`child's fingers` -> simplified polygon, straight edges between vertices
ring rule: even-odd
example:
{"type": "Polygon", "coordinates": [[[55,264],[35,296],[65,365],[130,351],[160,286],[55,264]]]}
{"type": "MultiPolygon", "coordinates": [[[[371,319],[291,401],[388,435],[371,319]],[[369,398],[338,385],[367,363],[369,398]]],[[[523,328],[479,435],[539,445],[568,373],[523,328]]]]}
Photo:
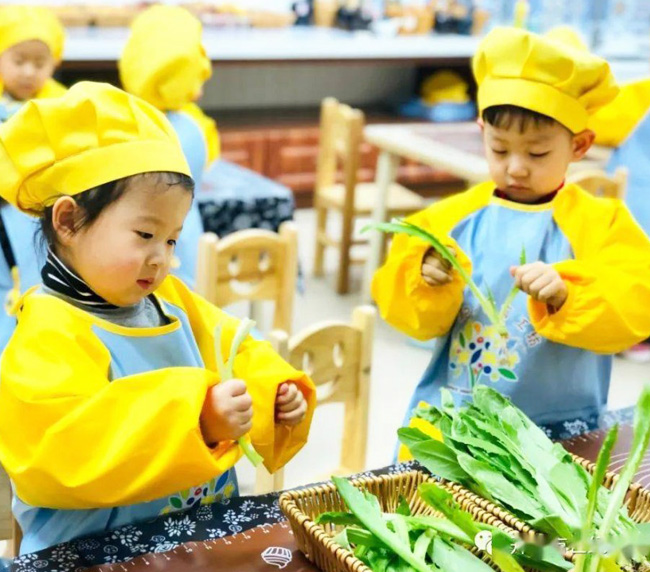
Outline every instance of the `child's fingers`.
{"type": "Polygon", "coordinates": [[[235,378],[221,383],[228,391],[231,396],[235,397],[243,395],[247,392],[247,387],[244,381],[240,379],[235,378]]]}
{"type": "Polygon", "coordinates": [[[552,282],[540,291],[538,298],[541,302],[548,303],[554,302],[562,291],[563,290],[561,281],[553,280],[552,282]]]}
{"type": "Polygon", "coordinates": [[[541,291],[554,282],[554,276],[545,273],[535,279],[531,284],[528,291],[534,297],[539,298],[541,291]]]}
{"type": "Polygon", "coordinates": [[[290,412],[281,412],[277,414],[277,420],[285,425],[293,425],[299,423],[304,417],[306,413],[307,409],[307,404],[305,400],[303,400],[298,408],[290,412]]]}
{"type": "Polygon", "coordinates": [[[282,395],[289,391],[290,387],[293,384],[287,383],[285,382],[279,386],[277,394],[280,395],[282,395]]]}
{"type": "Polygon", "coordinates": [[[250,432],[252,428],[252,423],[250,420],[246,422],[241,424],[240,424],[235,432],[236,438],[242,437],[244,435],[250,432]]]}
{"type": "Polygon", "coordinates": [[[304,400],[304,398],[301,393],[297,394],[292,401],[281,405],[279,404],[276,405],[276,411],[281,412],[286,412],[293,411],[301,405],[304,400]]]}
{"type": "Polygon", "coordinates": [[[451,277],[448,273],[443,270],[431,265],[425,264],[422,268],[422,274],[423,278],[428,278],[438,284],[447,283],[451,281],[451,277]]]}
{"type": "Polygon", "coordinates": [[[247,411],[252,408],[252,399],[250,394],[246,393],[238,396],[232,399],[232,406],[233,410],[239,412],[243,412],[247,411]]]}
{"type": "Polygon", "coordinates": [[[279,389],[276,399],[276,405],[280,405],[288,403],[294,399],[298,393],[298,389],[295,384],[287,383],[280,387],[281,390],[283,386],[286,387],[285,391],[281,394],[279,389]]]}

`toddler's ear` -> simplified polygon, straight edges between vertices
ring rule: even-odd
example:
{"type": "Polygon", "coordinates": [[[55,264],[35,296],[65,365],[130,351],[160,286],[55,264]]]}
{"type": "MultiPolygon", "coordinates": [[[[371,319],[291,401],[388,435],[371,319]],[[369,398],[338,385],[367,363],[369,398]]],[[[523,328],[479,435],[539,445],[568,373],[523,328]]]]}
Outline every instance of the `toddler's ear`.
{"type": "Polygon", "coordinates": [[[578,161],[584,157],[593,144],[595,139],[595,133],[591,130],[587,129],[577,134],[573,135],[573,139],[572,143],[573,149],[573,161],[578,161]]]}
{"type": "Polygon", "coordinates": [[[78,227],[78,223],[80,216],[80,208],[72,197],[66,196],[62,196],[54,203],[52,211],[52,225],[57,235],[58,240],[65,246],[69,245],[70,241],[75,234],[78,227]]]}

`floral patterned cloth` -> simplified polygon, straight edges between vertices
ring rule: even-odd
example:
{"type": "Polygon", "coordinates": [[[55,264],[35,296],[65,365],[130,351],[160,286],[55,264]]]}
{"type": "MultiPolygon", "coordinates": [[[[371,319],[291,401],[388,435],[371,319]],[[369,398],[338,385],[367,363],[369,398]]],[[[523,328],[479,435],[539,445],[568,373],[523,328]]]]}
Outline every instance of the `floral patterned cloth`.
{"type": "Polygon", "coordinates": [[[223,160],[217,160],[204,175],[202,189],[196,194],[205,232],[213,232],[222,237],[236,231],[251,228],[260,228],[277,231],[282,222],[292,219],[294,210],[294,198],[290,189],[254,172],[223,160]]]}

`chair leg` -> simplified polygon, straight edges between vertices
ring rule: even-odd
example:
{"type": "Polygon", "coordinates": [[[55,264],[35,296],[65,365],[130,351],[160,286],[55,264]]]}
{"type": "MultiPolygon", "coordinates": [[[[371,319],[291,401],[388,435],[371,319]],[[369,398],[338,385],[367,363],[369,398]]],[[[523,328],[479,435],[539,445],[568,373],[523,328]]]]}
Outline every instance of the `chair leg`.
{"type": "Polygon", "coordinates": [[[347,216],[343,212],[341,239],[339,245],[339,259],[337,285],[337,293],[340,295],[347,294],[349,290],[349,274],[351,253],[350,252],[351,248],[353,227],[354,220],[352,216],[347,216]]]}
{"type": "Polygon", "coordinates": [[[314,269],[314,276],[321,277],[324,275],[324,256],[326,245],[320,238],[325,235],[327,227],[327,218],[328,212],[326,208],[320,207],[316,207],[316,231],[315,246],[314,269]]]}
{"type": "Polygon", "coordinates": [[[255,494],[258,495],[265,494],[276,491],[281,491],[284,486],[284,469],[280,469],[273,474],[270,474],[262,464],[257,469],[256,473],[255,494]]]}

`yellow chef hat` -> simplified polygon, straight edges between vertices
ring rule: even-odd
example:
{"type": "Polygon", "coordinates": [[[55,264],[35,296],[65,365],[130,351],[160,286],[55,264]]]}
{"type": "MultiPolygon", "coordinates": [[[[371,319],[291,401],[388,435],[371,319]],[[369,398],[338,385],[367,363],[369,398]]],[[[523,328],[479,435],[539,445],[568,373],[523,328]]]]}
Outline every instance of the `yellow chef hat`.
{"type": "Polygon", "coordinates": [[[432,105],[443,102],[465,103],[469,100],[468,93],[468,84],[460,75],[455,72],[448,70],[443,70],[431,74],[423,83],[421,90],[422,99],[428,104],[432,105]]]}
{"type": "Polygon", "coordinates": [[[119,70],[122,83],[126,91],[142,98],[163,111],[178,110],[199,97],[204,82],[211,76],[211,66],[201,42],[202,27],[200,21],[188,11],[178,6],[158,5],[146,10],[135,19],[132,25],[131,32],[119,63],[119,70]]]}
{"type": "Polygon", "coordinates": [[[80,82],[59,98],[30,100],[16,114],[0,127],[0,196],[24,212],[37,216],[61,195],[75,195],[108,182],[141,173],[161,171],[178,172],[189,176],[190,172],[178,139],[171,125],[160,111],[143,101],[107,84],[88,82],[80,82]]]}
{"type": "Polygon", "coordinates": [[[583,51],[588,51],[588,47],[579,33],[572,26],[562,25],[553,28],[544,34],[546,37],[563,43],[576,49],[583,51]]]}
{"type": "Polygon", "coordinates": [[[478,85],[478,103],[480,112],[491,106],[504,105],[517,106],[537,112],[553,118],[576,134],[587,128],[589,116],[613,99],[619,91],[607,62],[599,57],[575,49],[562,42],[516,28],[495,28],[483,39],[473,60],[473,69],[478,85]]]}
{"type": "Polygon", "coordinates": [[[48,9],[36,6],[16,5],[5,5],[0,7],[0,53],[20,43],[31,40],[40,40],[48,46],[55,60],[60,61],[62,56],[65,36],[64,29],[55,15],[48,9]]]}

